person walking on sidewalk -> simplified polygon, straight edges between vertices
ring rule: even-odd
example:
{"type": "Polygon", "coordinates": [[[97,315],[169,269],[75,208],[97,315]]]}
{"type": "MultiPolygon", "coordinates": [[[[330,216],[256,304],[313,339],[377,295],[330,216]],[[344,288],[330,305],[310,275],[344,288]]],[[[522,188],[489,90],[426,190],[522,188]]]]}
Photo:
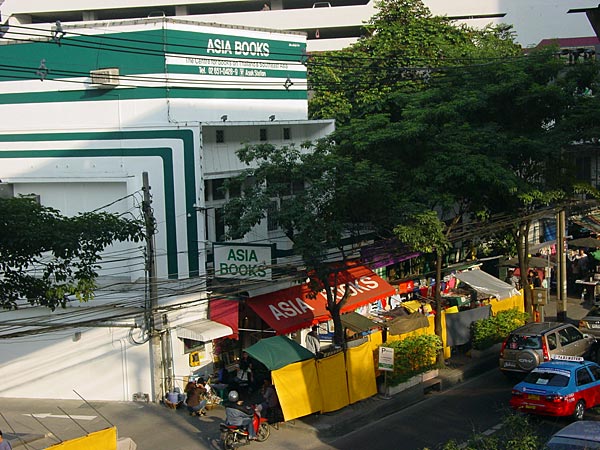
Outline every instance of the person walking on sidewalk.
{"type": "Polygon", "coordinates": [[[12,450],[12,447],[9,441],[5,440],[4,441],[3,435],[1,429],[0,432],[0,450],[12,450]]]}
{"type": "Polygon", "coordinates": [[[318,326],[314,325],[311,330],[306,336],[305,341],[305,347],[310,351],[317,356],[319,356],[320,350],[320,340],[318,334],[318,326]]]}

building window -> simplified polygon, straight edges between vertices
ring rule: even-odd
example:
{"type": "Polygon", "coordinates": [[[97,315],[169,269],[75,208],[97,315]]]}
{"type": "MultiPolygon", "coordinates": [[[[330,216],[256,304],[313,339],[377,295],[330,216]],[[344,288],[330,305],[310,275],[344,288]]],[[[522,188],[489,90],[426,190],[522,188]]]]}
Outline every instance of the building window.
{"type": "Polygon", "coordinates": [[[222,179],[213,179],[212,182],[212,200],[225,200],[226,198],[226,191],[224,187],[224,185],[225,179],[221,178],[222,179]]]}
{"type": "Polygon", "coordinates": [[[0,183],[0,198],[13,198],[14,196],[14,185],[9,183],[0,183]]]}
{"type": "Polygon", "coordinates": [[[217,242],[225,240],[225,225],[223,209],[221,208],[215,208],[215,236],[217,242]]]}
{"type": "Polygon", "coordinates": [[[290,140],[291,138],[291,128],[287,127],[283,128],[283,139],[286,140],[290,140]]]}
{"type": "Polygon", "coordinates": [[[277,214],[278,210],[278,206],[277,201],[273,200],[269,205],[267,212],[267,231],[276,231],[278,228],[277,214]]]}
{"type": "Polygon", "coordinates": [[[268,140],[267,133],[267,129],[265,128],[261,128],[260,131],[260,135],[259,137],[260,141],[266,141],[268,140]]]}
{"type": "Polygon", "coordinates": [[[217,129],[216,132],[216,143],[224,143],[225,141],[225,137],[224,130],[222,129],[217,129]]]}

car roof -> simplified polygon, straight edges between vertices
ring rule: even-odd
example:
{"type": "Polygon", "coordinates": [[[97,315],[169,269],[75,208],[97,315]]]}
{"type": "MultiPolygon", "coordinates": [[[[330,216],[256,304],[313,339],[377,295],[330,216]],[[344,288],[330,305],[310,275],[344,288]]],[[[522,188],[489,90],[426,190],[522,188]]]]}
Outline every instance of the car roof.
{"type": "Polygon", "coordinates": [[[552,438],[556,437],[580,439],[583,439],[596,442],[600,442],[600,421],[583,420],[574,422],[566,426],[554,434],[552,438]]]}
{"type": "Polygon", "coordinates": [[[559,328],[568,324],[560,322],[532,322],[518,328],[511,333],[514,334],[518,334],[522,335],[529,334],[538,334],[545,333],[551,330],[559,328]]]}
{"type": "Polygon", "coordinates": [[[549,368],[558,369],[568,370],[570,371],[577,368],[586,366],[595,365],[596,363],[589,361],[574,361],[556,360],[547,361],[542,363],[534,370],[539,369],[549,368]]]}

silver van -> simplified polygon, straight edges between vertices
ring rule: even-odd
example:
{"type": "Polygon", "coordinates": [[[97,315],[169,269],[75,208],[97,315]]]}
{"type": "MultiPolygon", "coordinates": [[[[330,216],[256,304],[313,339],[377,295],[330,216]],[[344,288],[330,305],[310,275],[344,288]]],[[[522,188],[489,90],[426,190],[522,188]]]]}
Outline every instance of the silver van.
{"type": "Polygon", "coordinates": [[[574,356],[579,356],[598,362],[598,345],[595,338],[582,333],[579,329],[571,324],[556,322],[545,322],[537,323],[533,322],[525,325],[511,332],[504,342],[500,353],[499,366],[503,373],[507,375],[515,375],[521,373],[528,373],[542,362],[550,360],[553,355],[574,356]]]}

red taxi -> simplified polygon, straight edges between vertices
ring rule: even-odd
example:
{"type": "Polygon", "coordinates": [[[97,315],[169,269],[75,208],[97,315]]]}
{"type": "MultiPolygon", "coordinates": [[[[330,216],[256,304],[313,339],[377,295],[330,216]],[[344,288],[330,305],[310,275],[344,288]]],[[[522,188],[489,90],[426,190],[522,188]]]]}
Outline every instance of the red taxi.
{"type": "Polygon", "coordinates": [[[586,361],[579,357],[569,357],[557,355],[554,360],[542,363],[525,377],[523,381],[513,386],[510,405],[513,409],[529,413],[553,416],[571,416],[577,420],[582,420],[585,410],[600,404],[600,366],[594,362],[586,361]]]}

